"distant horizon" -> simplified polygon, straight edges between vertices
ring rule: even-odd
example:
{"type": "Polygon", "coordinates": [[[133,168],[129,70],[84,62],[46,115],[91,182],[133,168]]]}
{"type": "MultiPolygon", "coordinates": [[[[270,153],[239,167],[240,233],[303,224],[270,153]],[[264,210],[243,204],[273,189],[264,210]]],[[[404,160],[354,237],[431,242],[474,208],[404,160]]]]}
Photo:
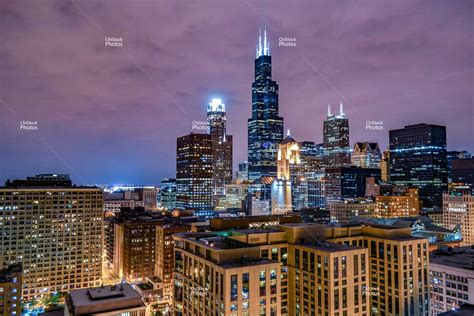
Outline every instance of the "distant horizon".
{"type": "Polygon", "coordinates": [[[473,97],[474,44],[472,40],[472,1],[431,1],[429,6],[423,1],[406,3],[365,0],[361,3],[305,0],[295,6],[284,3],[220,3],[204,0],[198,3],[142,2],[131,4],[126,1],[103,2],[96,0],[78,0],[70,3],[47,0],[36,3],[21,0],[2,4],[2,29],[8,29],[0,63],[0,146],[4,149],[0,158],[0,181],[43,173],[68,173],[76,185],[107,183],[158,185],[163,178],[175,178],[176,138],[192,132],[192,121],[206,121],[206,106],[215,96],[222,99],[227,111],[228,133],[234,137],[234,175],[239,163],[247,160],[247,121],[251,112],[251,85],[253,78],[255,51],[259,29],[267,28],[273,65],[272,76],[279,86],[279,111],[285,121],[284,130],[290,129],[295,140],[322,143],[322,126],[329,102],[337,110],[340,101],[349,120],[351,149],[356,142],[378,142],[381,152],[388,148],[388,131],[422,123],[446,126],[448,152],[466,150],[474,154],[473,97]],[[383,130],[366,130],[366,121],[382,122],[383,130]]]}

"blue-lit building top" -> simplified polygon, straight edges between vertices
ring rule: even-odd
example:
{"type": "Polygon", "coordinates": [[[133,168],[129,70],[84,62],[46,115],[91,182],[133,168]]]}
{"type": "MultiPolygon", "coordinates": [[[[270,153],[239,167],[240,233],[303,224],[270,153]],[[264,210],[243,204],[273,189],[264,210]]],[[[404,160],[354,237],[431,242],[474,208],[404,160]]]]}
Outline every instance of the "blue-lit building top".
{"type": "Polygon", "coordinates": [[[419,189],[419,195],[423,202],[424,207],[442,206],[442,193],[447,190],[447,182],[448,184],[447,172],[446,127],[442,126],[427,124],[408,125],[401,129],[393,130],[389,131],[390,145],[389,143],[390,157],[390,181],[398,185],[404,185],[410,187],[415,187],[419,189]]]}
{"type": "Polygon", "coordinates": [[[270,53],[270,47],[265,30],[262,45],[262,36],[260,34],[256,52],[255,67],[255,80],[252,85],[252,116],[248,121],[248,150],[249,178],[253,180],[265,176],[276,177],[277,172],[276,159],[278,148],[278,144],[283,140],[283,118],[279,116],[278,87],[277,83],[273,81],[271,72],[272,64],[270,53]]]}

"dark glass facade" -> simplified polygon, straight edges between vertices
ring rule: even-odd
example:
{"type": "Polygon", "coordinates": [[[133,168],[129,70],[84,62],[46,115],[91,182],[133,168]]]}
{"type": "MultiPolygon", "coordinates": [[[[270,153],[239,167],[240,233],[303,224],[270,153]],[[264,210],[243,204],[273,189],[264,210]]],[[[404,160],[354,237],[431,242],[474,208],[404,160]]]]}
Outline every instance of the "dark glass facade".
{"type": "MultiPolygon", "coordinates": [[[[262,176],[267,176],[276,177],[277,173],[276,158],[278,149],[278,145],[283,139],[283,118],[279,116],[278,90],[278,86],[276,82],[272,80],[271,72],[272,62],[269,53],[269,49],[261,49],[257,51],[257,57],[255,61],[255,80],[252,85],[252,116],[248,121],[248,152],[249,174],[249,179],[257,179],[262,176]]],[[[266,37],[264,46],[267,47],[266,37]]]]}
{"type": "Polygon", "coordinates": [[[380,182],[381,173],[381,169],[371,168],[363,168],[353,166],[349,167],[325,168],[325,195],[327,199],[327,203],[335,202],[339,202],[346,198],[365,197],[366,182],[366,178],[371,177],[375,178],[376,183],[380,182]]]}
{"type": "Polygon", "coordinates": [[[176,208],[181,209],[208,210],[213,208],[213,194],[212,190],[213,166],[212,136],[208,134],[195,134],[191,134],[177,138],[177,154],[176,177],[177,190],[176,197],[176,208]]]}
{"type": "Polygon", "coordinates": [[[390,181],[396,184],[419,188],[419,195],[422,200],[425,207],[442,206],[442,193],[447,190],[447,161],[446,138],[446,130],[445,126],[432,125],[428,124],[418,124],[403,127],[403,129],[393,130],[389,132],[390,143],[389,147],[390,151],[390,181]]]}

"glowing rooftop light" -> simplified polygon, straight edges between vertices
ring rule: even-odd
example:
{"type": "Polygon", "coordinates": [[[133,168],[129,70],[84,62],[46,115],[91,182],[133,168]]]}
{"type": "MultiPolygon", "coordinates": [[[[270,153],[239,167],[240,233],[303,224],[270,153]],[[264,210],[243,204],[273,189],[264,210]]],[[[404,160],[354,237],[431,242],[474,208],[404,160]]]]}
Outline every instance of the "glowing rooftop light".
{"type": "Polygon", "coordinates": [[[225,112],[225,105],[222,101],[222,99],[217,98],[213,98],[209,104],[208,107],[208,112],[225,112]]]}

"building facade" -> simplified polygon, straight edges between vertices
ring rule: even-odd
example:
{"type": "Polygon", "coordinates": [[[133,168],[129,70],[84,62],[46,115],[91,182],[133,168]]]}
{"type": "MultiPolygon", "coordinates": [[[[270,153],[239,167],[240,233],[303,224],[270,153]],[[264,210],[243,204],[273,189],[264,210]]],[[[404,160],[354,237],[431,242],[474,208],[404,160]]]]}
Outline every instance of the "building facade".
{"type": "Polygon", "coordinates": [[[212,136],[208,134],[196,134],[192,133],[177,139],[177,154],[176,177],[177,192],[176,195],[176,208],[181,209],[207,210],[213,208],[213,170],[214,166],[213,161],[213,145],[212,136]]]}
{"type": "Polygon", "coordinates": [[[461,229],[462,241],[461,245],[465,246],[474,245],[474,198],[471,189],[459,192],[451,192],[443,194],[443,226],[448,229],[454,230],[460,227],[461,229]]]}
{"type": "Polygon", "coordinates": [[[0,270],[0,315],[16,315],[20,316],[22,308],[22,264],[14,264],[0,270]]]}
{"type": "Polygon", "coordinates": [[[379,195],[375,196],[375,201],[376,207],[374,215],[376,217],[388,218],[407,217],[415,217],[420,215],[420,203],[418,195],[418,189],[408,189],[404,192],[400,192],[399,194],[379,195]]]}
{"type": "Polygon", "coordinates": [[[70,180],[65,182],[61,178],[57,183],[53,179],[46,180],[39,176],[37,180],[31,179],[8,182],[5,187],[0,187],[0,226],[9,228],[3,231],[3,238],[0,242],[0,268],[5,268],[12,264],[21,263],[23,267],[23,300],[26,301],[51,295],[56,292],[67,292],[72,289],[83,288],[100,285],[101,276],[103,229],[102,189],[94,187],[72,186],[70,180]]]}
{"type": "Polygon", "coordinates": [[[364,168],[381,168],[381,153],[379,148],[378,143],[364,142],[355,142],[353,150],[351,154],[351,159],[352,165],[364,168]]]}
{"type": "Polygon", "coordinates": [[[176,207],[176,179],[170,178],[166,178],[161,181],[160,192],[160,206],[165,208],[168,210],[174,210],[176,207]]]}
{"type": "Polygon", "coordinates": [[[277,171],[276,161],[278,145],[283,139],[283,118],[279,116],[278,88],[278,84],[272,80],[272,60],[270,54],[270,45],[267,38],[265,29],[262,46],[262,36],[260,34],[256,52],[255,67],[255,80],[252,85],[252,117],[248,119],[248,162],[249,164],[248,173],[251,180],[257,179],[264,176],[276,177],[277,171]]]}
{"type": "Polygon", "coordinates": [[[432,125],[428,124],[409,125],[401,129],[393,130],[389,131],[390,145],[390,181],[398,185],[402,185],[419,188],[419,195],[425,207],[442,207],[442,193],[447,190],[447,161],[446,138],[446,130],[445,126],[432,125]]]}
{"type": "Polygon", "coordinates": [[[324,186],[325,194],[328,204],[335,202],[339,202],[346,198],[351,198],[366,197],[366,180],[371,177],[375,178],[376,183],[380,181],[380,169],[361,168],[353,166],[349,167],[325,168],[324,186]]]}

